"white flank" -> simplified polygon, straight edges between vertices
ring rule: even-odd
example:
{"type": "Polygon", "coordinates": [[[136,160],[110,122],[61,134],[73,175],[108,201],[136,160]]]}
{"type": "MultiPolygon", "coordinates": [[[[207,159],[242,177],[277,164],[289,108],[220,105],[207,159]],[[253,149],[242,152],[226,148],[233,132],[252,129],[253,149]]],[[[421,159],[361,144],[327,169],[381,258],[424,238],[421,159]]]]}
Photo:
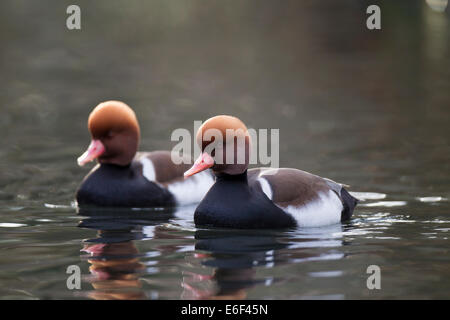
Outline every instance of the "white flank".
{"type": "Polygon", "coordinates": [[[269,183],[265,178],[261,177],[260,177],[256,180],[258,180],[261,186],[262,190],[271,201],[273,195],[271,187],[269,183]]]}
{"type": "Polygon", "coordinates": [[[152,181],[152,182],[156,180],[156,178],[154,166],[152,162],[149,158],[143,157],[139,160],[141,162],[142,166],[142,171],[143,175],[147,180],[152,181]]]}
{"type": "Polygon", "coordinates": [[[176,182],[168,185],[167,188],[174,196],[176,200],[178,205],[186,205],[200,202],[204,197],[214,183],[214,180],[210,173],[210,172],[205,171],[194,175],[182,181],[176,182]]]}
{"type": "Polygon", "coordinates": [[[288,213],[296,220],[298,227],[318,227],[340,223],[341,219],[341,213],[343,209],[342,203],[336,193],[330,190],[326,193],[319,193],[319,198],[301,207],[294,206],[290,206],[281,209],[288,213]]]}
{"type": "Polygon", "coordinates": [[[155,226],[144,226],[142,229],[142,231],[143,235],[147,238],[153,238],[155,234],[154,232],[155,230],[155,226]]]}

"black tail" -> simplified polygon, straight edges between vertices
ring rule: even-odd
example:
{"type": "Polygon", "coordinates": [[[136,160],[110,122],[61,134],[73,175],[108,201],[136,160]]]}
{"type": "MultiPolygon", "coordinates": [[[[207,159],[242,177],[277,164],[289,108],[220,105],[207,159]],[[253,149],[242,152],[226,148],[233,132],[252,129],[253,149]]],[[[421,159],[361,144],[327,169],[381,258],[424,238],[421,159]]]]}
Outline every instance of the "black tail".
{"type": "Polygon", "coordinates": [[[342,187],[341,192],[341,197],[343,205],[343,210],[341,214],[341,223],[350,219],[356,206],[358,202],[358,199],[357,199],[350,195],[350,194],[346,189],[342,187]]]}

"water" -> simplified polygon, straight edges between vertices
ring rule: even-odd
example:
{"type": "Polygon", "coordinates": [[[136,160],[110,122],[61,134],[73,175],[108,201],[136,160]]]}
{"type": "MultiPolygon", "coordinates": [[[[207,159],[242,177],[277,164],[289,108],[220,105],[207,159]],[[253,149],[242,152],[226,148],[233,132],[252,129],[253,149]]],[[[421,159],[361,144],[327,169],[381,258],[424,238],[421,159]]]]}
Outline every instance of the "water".
{"type": "Polygon", "coordinates": [[[228,5],[220,1],[168,1],[78,2],[82,11],[82,31],[68,31],[65,27],[65,5],[52,2],[2,1],[0,8],[0,128],[0,297],[4,299],[199,299],[225,297],[240,299],[414,299],[449,298],[450,164],[450,22],[448,13],[433,12],[424,1],[381,1],[382,31],[372,32],[365,29],[365,1],[325,1],[310,3],[287,1],[283,6],[269,1],[246,1],[228,5]],[[235,114],[253,128],[280,128],[280,166],[306,170],[351,185],[350,190],[362,200],[350,223],[314,229],[255,231],[196,228],[192,220],[193,207],[170,210],[78,210],[73,203],[75,190],[89,168],[78,168],[76,159],[90,143],[86,123],[89,112],[100,100],[120,99],[133,106],[142,126],[141,150],[171,149],[176,143],[169,140],[174,128],[193,129],[193,120],[202,120],[220,113],[235,114]],[[82,275],[81,290],[67,290],[67,267],[71,265],[80,266],[82,275]],[[368,265],[378,265],[381,270],[381,290],[369,290],[366,285],[368,265]]]}

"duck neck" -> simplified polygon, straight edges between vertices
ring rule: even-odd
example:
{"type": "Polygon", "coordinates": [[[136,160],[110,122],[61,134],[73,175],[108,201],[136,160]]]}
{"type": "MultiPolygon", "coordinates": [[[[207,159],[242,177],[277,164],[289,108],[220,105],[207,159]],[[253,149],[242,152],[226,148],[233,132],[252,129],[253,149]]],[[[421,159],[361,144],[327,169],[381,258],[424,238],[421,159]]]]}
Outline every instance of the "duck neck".
{"type": "Polygon", "coordinates": [[[110,168],[122,170],[130,169],[131,167],[131,163],[126,165],[122,165],[110,163],[99,163],[100,167],[105,168],[110,168]]]}
{"type": "Polygon", "coordinates": [[[248,184],[247,175],[247,169],[246,171],[240,174],[230,175],[232,174],[222,173],[216,173],[217,182],[222,181],[234,181],[243,183],[248,184]]]}

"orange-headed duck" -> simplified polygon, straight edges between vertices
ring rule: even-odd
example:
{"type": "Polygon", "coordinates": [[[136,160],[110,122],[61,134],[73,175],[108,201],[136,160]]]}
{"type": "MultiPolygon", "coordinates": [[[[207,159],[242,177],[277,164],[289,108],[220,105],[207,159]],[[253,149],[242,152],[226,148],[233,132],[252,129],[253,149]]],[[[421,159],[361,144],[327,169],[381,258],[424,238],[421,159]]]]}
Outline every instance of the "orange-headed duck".
{"type": "Polygon", "coordinates": [[[95,107],[88,118],[88,128],[91,134],[92,140],[86,152],[78,158],[78,164],[81,166],[95,159],[99,162],[84,179],[76,193],[76,199],[79,205],[111,206],[128,207],[164,207],[196,203],[200,201],[215,181],[211,172],[207,172],[196,180],[191,181],[183,179],[183,174],[190,166],[191,161],[184,161],[180,164],[175,164],[172,160],[179,156],[167,151],[137,152],[140,136],[140,128],[134,111],[125,103],[118,101],[106,101],[95,107]]]}
{"type": "Polygon", "coordinates": [[[208,226],[238,228],[269,228],[314,227],[335,224],[350,218],[358,201],[348,193],[341,184],[297,169],[287,168],[258,168],[248,170],[251,139],[244,123],[236,117],[221,115],[209,119],[200,127],[197,133],[197,143],[203,152],[191,168],[185,173],[185,177],[193,176],[211,167],[216,177],[216,181],[196,209],[194,216],[195,224],[208,226]],[[211,145],[216,139],[215,134],[204,134],[211,129],[216,132],[220,132],[221,141],[216,141],[215,146],[211,145]],[[227,136],[227,130],[233,130],[234,135],[227,136]],[[235,150],[228,153],[232,156],[226,157],[227,150],[235,150]]]}

